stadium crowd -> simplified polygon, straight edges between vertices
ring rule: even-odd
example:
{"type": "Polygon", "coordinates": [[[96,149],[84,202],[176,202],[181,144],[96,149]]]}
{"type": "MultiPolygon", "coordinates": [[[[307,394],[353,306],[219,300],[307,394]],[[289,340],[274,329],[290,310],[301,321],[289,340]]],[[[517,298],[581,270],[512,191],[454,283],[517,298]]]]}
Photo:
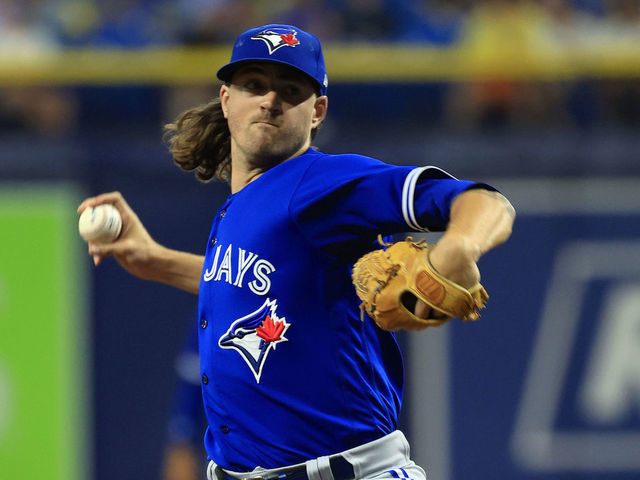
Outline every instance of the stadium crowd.
{"type": "Polygon", "coordinates": [[[5,0],[0,3],[0,49],[17,48],[53,48],[57,46],[112,46],[137,47],[153,45],[208,44],[232,41],[239,30],[266,23],[291,23],[314,32],[325,42],[339,41],[386,42],[421,42],[429,44],[449,44],[464,40],[466,33],[474,28],[475,23],[486,16],[491,16],[494,22],[528,25],[543,23],[561,39],[571,35],[600,36],[610,34],[640,36],[640,0],[479,0],[273,0],[269,2],[253,0],[5,0]]]}
{"type": "MultiPolygon", "coordinates": [[[[510,43],[528,48],[570,48],[576,45],[640,45],[640,0],[302,0],[126,0],[2,0],[0,4],[0,61],[18,52],[26,53],[73,47],[100,47],[134,48],[223,44],[231,42],[240,31],[257,25],[276,22],[294,24],[317,34],[325,44],[333,42],[396,42],[420,44],[427,46],[462,46],[487,50],[510,43]]],[[[501,80],[451,85],[447,90],[446,111],[442,118],[456,128],[564,124],[580,127],[609,122],[625,126],[640,125],[640,83],[635,79],[585,79],[556,82],[517,82],[501,80]]],[[[0,92],[0,126],[26,128],[55,135],[75,130],[74,112],[78,109],[76,95],[71,90],[4,88],[0,92]]]]}

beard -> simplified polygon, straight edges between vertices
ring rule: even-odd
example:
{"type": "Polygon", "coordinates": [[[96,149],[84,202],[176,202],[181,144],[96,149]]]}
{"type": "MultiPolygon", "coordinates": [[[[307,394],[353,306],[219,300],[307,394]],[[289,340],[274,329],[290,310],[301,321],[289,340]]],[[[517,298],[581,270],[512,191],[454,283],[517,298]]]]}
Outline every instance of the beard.
{"type": "Polygon", "coordinates": [[[231,134],[233,139],[239,139],[236,143],[238,147],[243,153],[245,157],[258,167],[270,167],[278,164],[292,157],[304,147],[309,138],[309,134],[299,127],[285,129],[275,121],[270,119],[259,119],[252,122],[247,130],[235,137],[231,134]]]}

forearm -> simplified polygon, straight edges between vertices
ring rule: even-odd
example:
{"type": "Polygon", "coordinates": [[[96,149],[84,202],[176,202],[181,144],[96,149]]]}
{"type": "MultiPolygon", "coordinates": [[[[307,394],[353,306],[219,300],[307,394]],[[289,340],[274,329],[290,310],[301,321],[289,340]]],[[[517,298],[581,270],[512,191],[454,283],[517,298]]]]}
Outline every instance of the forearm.
{"type": "Polygon", "coordinates": [[[201,274],[205,257],[185,252],[173,250],[160,246],[152,261],[154,268],[149,270],[150,274],[148,278],[186,291],[191,293],[198,294],[201,274]]]}
{"type": "Polygon", "coordinates": [[[474,251],[477,259],[486,252],[506,241],[511,234],[513,224],[515,217],[515,210],[508,200],[498,192],[481,189],[473,189],[462,193],[456,197],[451,207],[450,220],[445,235],[463,237],[468,243],[468,247],[474,251]]]}
{"type": "Polygon", "coordinates": [[[435,269],[447,278],[469,288],[479,281],[480,275],[476,264],[480,257],[488,251],[506,241],[511,234],[515,211],[507,199],[499,193],[482,189],[474,189],[462,193],[456,197],[451,207],[449,223],[445,232],[430,254],[430,259],[435,269]]]}

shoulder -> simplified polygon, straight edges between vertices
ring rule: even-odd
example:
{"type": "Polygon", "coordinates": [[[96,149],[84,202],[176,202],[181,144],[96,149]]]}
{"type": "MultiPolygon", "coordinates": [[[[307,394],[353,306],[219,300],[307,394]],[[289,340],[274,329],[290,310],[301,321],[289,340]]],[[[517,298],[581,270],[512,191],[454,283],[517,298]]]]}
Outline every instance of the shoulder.
{"type": "Polygon", "coordinates": [[[316,150],[311,150],[305,154],[306,160],[306,170],[314,174],[325,173],[330,173],[332,177],[337,178],[344,176],[361,175],[370,172],[395,167],[378,159],[364,155],[352,153],[329,154],[316,150]]]}
{"type": "Polygon", "coordinates": [[[317,161],[346,164],[352,163],[369,164],[385,164],[381,160],[365,155],[354,153],[344,153],[332,154],[323,152],[312,148],[304,155],[309,155],[309,158],[314,161],[317,161]]]}

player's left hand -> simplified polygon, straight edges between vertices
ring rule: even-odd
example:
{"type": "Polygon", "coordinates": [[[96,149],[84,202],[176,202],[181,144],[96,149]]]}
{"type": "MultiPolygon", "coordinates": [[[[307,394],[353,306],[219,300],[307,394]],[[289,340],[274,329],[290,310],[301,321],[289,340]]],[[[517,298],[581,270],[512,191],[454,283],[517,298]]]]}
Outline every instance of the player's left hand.
{"type": "MultiPolygon", "coordinates": [[[[446,278],[466,288],[470,288],[480,282],[480,273],[476,263],[480,255],[480,250],[478,246],[473,244],[466,238],[453,232],[447,232],[440,240],[428,253],[430,262],[436,271],[446,278]]],[[[424,318],[447,318],[446,316],[435,311],[424,302],[418,299],[414,312],[417,317],[424,318]]]]}

